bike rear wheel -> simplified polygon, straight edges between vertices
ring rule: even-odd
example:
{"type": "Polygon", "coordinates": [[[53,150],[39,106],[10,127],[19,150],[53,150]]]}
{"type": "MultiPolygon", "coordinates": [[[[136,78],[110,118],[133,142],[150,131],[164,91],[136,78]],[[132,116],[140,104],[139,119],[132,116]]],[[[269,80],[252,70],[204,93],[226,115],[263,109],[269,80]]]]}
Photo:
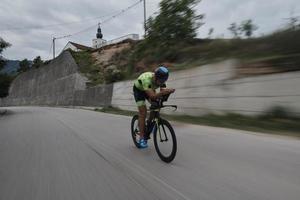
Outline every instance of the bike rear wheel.
{"type": "Polygon", "coordinates": [[[134,115],[131,121],[131,133],[133,141],[136,147],[139,148],[139,143],[138,143],[140,138],[138,124],[138,115],[134,115]]]}
{"type": "Polygon", "coordinates": [[[168,121],[164,120],[165,119],[159,119],[158,128],[156,124],[154,131],[154,143],[156,151],[161,160],[167,163],[170,163],[175,158],[177,150],[177,142],[174,130],[168,121]]]}

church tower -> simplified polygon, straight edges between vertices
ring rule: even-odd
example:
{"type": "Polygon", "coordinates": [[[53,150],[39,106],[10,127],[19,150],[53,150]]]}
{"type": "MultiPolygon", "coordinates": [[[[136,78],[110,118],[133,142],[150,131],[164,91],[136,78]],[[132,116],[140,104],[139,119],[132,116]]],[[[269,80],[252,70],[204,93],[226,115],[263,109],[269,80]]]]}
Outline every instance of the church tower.
{"type": "Polygon", "coordinates": [[[101,29],[100,24],[99,22],[96,36],[96,39],[93,39],[92,44],[93,42],[93,48],[99,48],[103,46],[106,42],[107,41],[103,39],[102,40],[103,36],[101,29]]]}

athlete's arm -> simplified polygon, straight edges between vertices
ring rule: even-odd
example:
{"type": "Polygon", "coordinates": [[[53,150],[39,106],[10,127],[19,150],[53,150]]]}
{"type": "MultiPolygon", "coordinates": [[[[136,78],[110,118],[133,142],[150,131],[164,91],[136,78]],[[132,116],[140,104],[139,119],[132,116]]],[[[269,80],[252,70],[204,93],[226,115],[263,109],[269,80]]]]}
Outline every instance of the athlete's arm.
{"type": "Polygon", "coordinates": [[[172,93],[176,90],[175,89],[167,88],[161,88],[161,91],[159,93],[155,93],[155,91],[151,90],[147,90],[145,91],[148,96],[151,100],[156,100],[156,99],[168,94],[172,93]]]}

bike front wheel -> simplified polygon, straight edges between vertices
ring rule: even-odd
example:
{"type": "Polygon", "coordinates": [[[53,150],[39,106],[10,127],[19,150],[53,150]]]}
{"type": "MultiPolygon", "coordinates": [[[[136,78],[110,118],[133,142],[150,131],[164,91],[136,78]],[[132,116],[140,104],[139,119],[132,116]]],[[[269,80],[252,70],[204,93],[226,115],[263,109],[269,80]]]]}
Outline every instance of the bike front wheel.
{"type": "Polygon", "coordinates": [[[131,121],[131,133],[133,141],[136,147],[139,148],[139,144],[138,142],[140,138],[138,124],[138,115],[134,115],[131,121]]]}
{"type": "Polygon", "coordinates": [[[156,151],[161,160],[167,163],[169,163],[174,160],[177,150],[177,142],[174,130],[168,121],[163,119],[160,119],[158,125],[157,123],[154,129],[154,143],[156,151]]]}

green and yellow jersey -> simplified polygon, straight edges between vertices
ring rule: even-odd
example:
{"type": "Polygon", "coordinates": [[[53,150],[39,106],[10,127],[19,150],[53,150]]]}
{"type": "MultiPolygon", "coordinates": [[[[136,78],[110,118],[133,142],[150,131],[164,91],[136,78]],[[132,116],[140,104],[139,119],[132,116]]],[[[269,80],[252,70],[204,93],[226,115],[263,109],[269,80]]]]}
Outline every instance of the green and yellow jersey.
{"type": "Polygon", "coordinates": [[[154,73],[150,72],[146,72],[142,74],[134,81],[134,87],[133,89],[135,100],[137,104],[137,106],[141,106],[145,105],[145,99],[148,99],[147,95],[145,91],[150,90],[148,89],[155,90],[159,88],[164,88],[167,86],[164,84],[160,86],[154,83],[154,73]]]}
{"type": "Polygon", "coordinates": [[[154,78],[154,73],[152,72],[146,72],[142,74],[141,74],[134,83],[134,84],[138,90],[145,91],[150,89],[155,90],[160,87],[163,88],[167,86],[165,84],[161,86],[155,84],[154,81],[153,76],[154,78]]]}
{"type": "Polygon", "coordinates": [[[142,74],[141,74],[134,83],[134,84],[138,90],[145,91],[150,89],[154,89],[154,90],[158,88],[156,85],[155,87],[153,81],[154,73],[150,72],[146,72],[142,74]]]}

